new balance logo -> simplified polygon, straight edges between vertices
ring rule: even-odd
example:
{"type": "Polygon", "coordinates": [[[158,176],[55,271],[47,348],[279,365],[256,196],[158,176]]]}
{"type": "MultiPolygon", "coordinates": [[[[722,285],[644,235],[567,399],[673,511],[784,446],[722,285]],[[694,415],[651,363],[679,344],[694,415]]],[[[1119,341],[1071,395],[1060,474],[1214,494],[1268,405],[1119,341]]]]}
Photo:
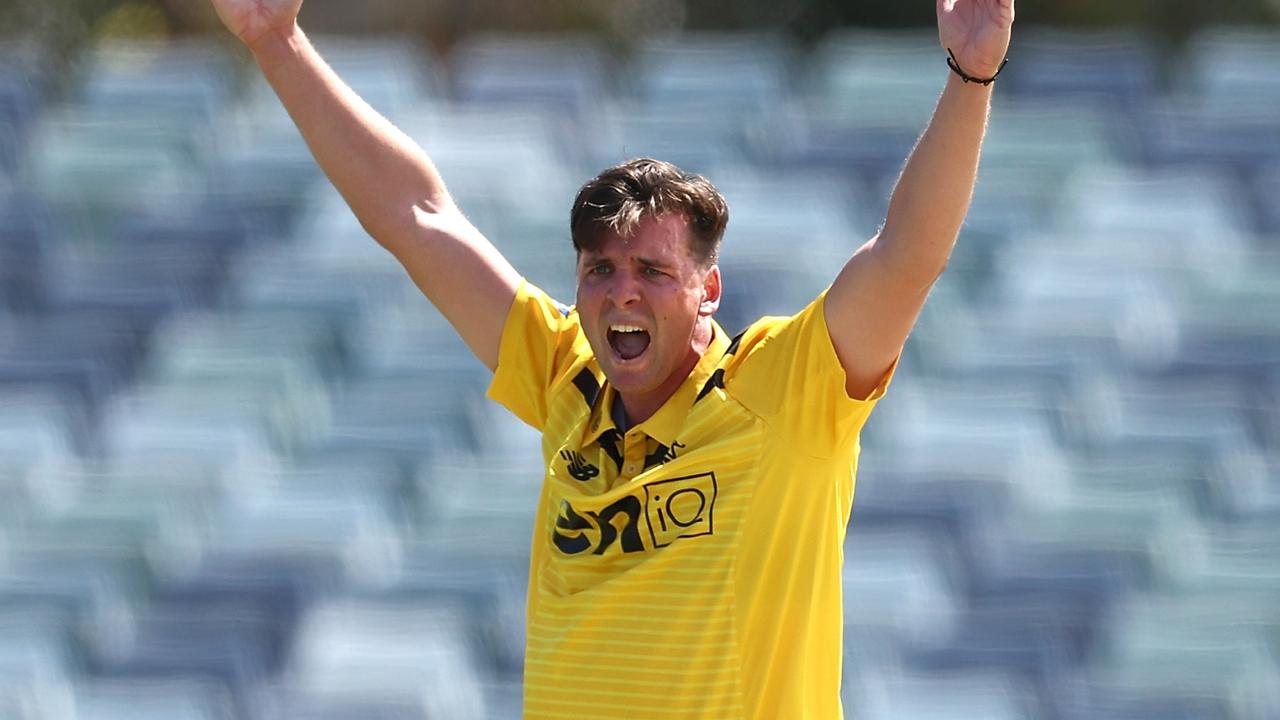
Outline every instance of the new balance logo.
{"type": "Polygon", "coordinates": [[[599,468],[587,462],[581,454],[574,451],[562,450],[559,455],[566,461],[569,474],[575,479],[581,482],[585,482],[599,475],[599,468]]]}

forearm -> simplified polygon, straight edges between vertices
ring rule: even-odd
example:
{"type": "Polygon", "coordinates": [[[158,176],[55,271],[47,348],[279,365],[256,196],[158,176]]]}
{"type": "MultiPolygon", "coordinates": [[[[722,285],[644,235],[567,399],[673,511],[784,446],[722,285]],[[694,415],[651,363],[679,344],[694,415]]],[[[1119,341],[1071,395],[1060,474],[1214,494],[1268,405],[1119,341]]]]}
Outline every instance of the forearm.
{"type": "Polygon", "coordinates": [[[956,75],[949,75],[946,87],[939,100],[932,119],[911,153],[892,193],[885,223],[876,241],[876,250],[884,261],[907,277],[929,285],[945,267],[970,204],[978,167],[979,156],[990,107],[991,87],[964,82],[956,75]]]}
{"type": "Polygon", "coordinates": [[[396,251],[391,245],[401,241],[421,213],[454,209],[442,180],[426,154],[414,142],[361,99],[322,59],[296,24],[288,31],[270,32],[249,46],[256,62],[295,123],[322,170],[346,200],[363,225],[378,241],[396,251]]]}

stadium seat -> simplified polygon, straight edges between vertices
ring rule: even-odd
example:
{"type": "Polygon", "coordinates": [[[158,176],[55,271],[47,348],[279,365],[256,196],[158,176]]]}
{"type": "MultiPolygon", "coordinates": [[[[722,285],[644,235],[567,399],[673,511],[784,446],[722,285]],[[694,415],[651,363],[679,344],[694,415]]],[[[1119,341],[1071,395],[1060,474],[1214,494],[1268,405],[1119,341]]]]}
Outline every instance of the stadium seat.
{"type": "Polygon", "coordinates": [[[634,82],[632,90],[644,106],[652,110],[669,111],[674,107],[704,106],[709,108],[728,105],[739,111],[761,110],[787,102],[794,51],[785,36],[765,33],[709,33],[689,33],[642,43],[630,59],[630,71],[626,75],[634,82]]]}
{"type": "Polygon", "coordinates": [[[76,631],[76,617],[59,607],[39,607],[23,602],[13,602],[0,593],[0,678],[38,685],[64,681],[79,671],[81,660],[75,639],[76,631]]]}
{"type": "MultiPolygon", "coordinates": [[[[0,45],[0,720],[356,720],[519,717],[529,540],[541,479],[541,437],[483,395],[491,377],[330,185],[259,73],[238,93],[236,60],[216,44],[173,40],[98,44],[78,56],[55,97],[48,57],[0,45]]],[[[845,717],[866,720],[1273,720],[1279,716],[1280,592],[1280,312],[1277,191],[1280,187],[1275,32],[1223,27],[1199,31],[1184,49],[1160,49],[1134,34],[1025,29],[999,87],[972,207],[953,256],[908,342],[892,389],[867,425],[843,568],[845,717]],[[1174,71],[1166,89],[1155,75],[1157,60],[1174,71]]],[[[567,304],[576,294],[568,208],[583,179],[620,159],[650,154],[707,174],[727,195],[732,217],[720,260],[726,288],[718,320],[732,334],[761,314],[791,314],[809,302],[881,221],[898,174],[948,75],[934,32],[831,30],[805,55],[779,35],[690,33],[640,45],[629,60],[584,37],[489,35],[464,36],[444,60],[405,37],[315,39],[342,77],[428,149],[468,218],[533,282],[567,304]]]]}
{"type": "Polygon", "coordinates": [[[1072,31],[1025,27],[1018,40],[1017,58],[1001,76],[1013,94],[1030,98],[1067,98],[1089,101],[1096,106],[1106,106],[1122,112],[1133,111],[1157,92],[1157,63],[1160,58],[1153,44],[1139,33],[1124,30],[1102,31],[1072,31]]]}
{"type": "Polygon", "coordinates": [[[894,529],[864,529],[854,521],[845,542],[845,565],[843,571],[843,594],[845,627],[856,636],[863,627],[885,631],[903,647],[934,647],[946,640],[963,614],[963,600],[957,597],[955,557],[925,534],[914,534],[894,529]]]}
{"type": "Polygon", "coordinates": [[[229,99],[234,69],[231,55],[213,43],[197,40],[175,41],[114,40],[98,42],[81,56],[81,72],[71,100],[90,108],[127,109],[135,113],[155,114],[193,126],[206,128],[215,121],[229,99]]]}
{"type": "Polygon", "coordinates": [[[1017,679],[998,671],[972,670],[933,672],[891,670],[881,673],[865,673],[858,676],[856,687],[850,691],[850,701],[844,709],[850,720],[967,720],[1030,720],[1035,717],[1036,699],[1031,689],[1017,679]]]}
{"type": "Polygon", "coordinates": [[[586,134],[587,160],[592,174],[603,168],[637,157],[650,157],[668,161],[687,171],[699,173],[714,179],[720,167],[740,167],[747,155],[747,132],[752,120],[759,117],[757,113],[701,101],[673,99],[659,106],[625,102],[606,109],[599,120],[599,125],[586,134]]]}
{"type": "MultiPolygon", "coordinates": [[[[334,35],[315,35],[310,38],[322,56],[357,93],[376,110],[394,120],[400,119],[425,103],[433,103],[442,97],[442,79],[438,62],[419,40],[410,36],[365,37],[334,35]]],[[[241,106],[252,115],[261,118],[274,116],[285,122],[284,112],[272,90],[260,74],[255,74],[241,98],[241,106]]]]}
{"type": "Polygon", "coordinates": [[[337,599],[317,605],[302,619],[282,682],[296,691],[335,705],[347,702],[387,702],[413,704],[424,709],[427,717],[482,717],[486,709],[481,689],[484,675],[479,668],[473,627],[467,620],[467,610],[456,603],[439,601],[364,601],[337,599]]]}
{"type": "Polygon", "coordinates": [[[748,157],[767,171],[775,168],[809,170],[844,174],[870,188],[881,188],[899,173],[904,159],[923,130],[926,119],[916,123],[893,117],[883,117],[851,109],[830,109],[795,107],[783,107],[747,126],[748,157]]]}
{"type": "Polygon", "coordinates": [[[1276,136],[1276,121],[1272,110],[1276,99],[1266,95],[1264,90],[1255,86],[1253,90],[1212,101],[1201,91],[1192,96],[1167,98],[1154,103],[1139,118],[1140,138],[1146,162],[1157,165],[1217,167],[1231,172],[1247,174],[1280,157],[1280,140],[1276,136]]]}
{"type": "Polygon", "coordinates": [[[936,33],[922,31],[875,31],[850,28],[828,32],[820,41],[808,62],[808,77],[805,86],[807,103],[817,112],[840,115],[886,126],[904,125],[917,134],[922,131],[946,79],[945,55],[939,47],[936,33]]]}
{"type": "Polygon", "coordinates": [[[1192,37],[1185,51],[1185,56],[1191,71],[1186,77],[1186,87],[1182,88],[1186,93],[1203,96],[1210,104],[1234,105],[1243,99],[1256,98],[1274,101],[1280,98],[1280,82],[1267,69],[1275,66],[1280,53],[1277,33],[1274,29],[1237,26],[1219,26],[1203,29],[1192,37]]]}
{"type": "Polygon", "coordinates": [[[1182,700],[1214,700],[1230,712],[1229,717],[1261,719],[1275,715],[1280,698],[1273,680],[1277,671],[1269,636],[1274,636],[1277,618],[1272,595],[1234,594],[1217,591],[1171,595],[1140,595],[1118,609],[1098,657],[1090,669],[1090,683],[1106,692],[1121,690],[1140,697],[1167,697],[1182,700]]]}
{"type": "Polygon", "coordinates": [[[1273,200],[1280,192],[1280,159],[1261,170],[1254,183],[1255,199],[1255,204],[1258,210],[1260,232],[1270,234],[1269,246],[1275,249],[1280,243],[1275,238],[1280,237],[1280,208],[1273,200]]]}
{"type": "Polygon", "coordinates": [[[417,474],[419,539],[426,548],[443,552],[452,547],[466,548],[482,555],[507,553],[519,557],[526,553],[525,546],[531,536],[542,474],[527,457],[493,453],[490,457],[455,451],[437,453],[420,463],[417,474]]]}
{"type": "Polygon", "coordinates": [[[590,117],[601,103],[607,102],[614,93],[610,79],[611,61],[599,43],[587,36],[571,36],[531,37],[527,35],[481,34],[463,38],[449,53],[450,78],[454,94],[461,103],[500,110],[511,106],[532,105],[566,113],[575,118],[590,117]]]}
{"type": "Polygon", "coordinates": [[[236,716],[231,696],[225,686],[210,679],[189,676],[169,679],[97,679],[77,685],[74,692],[73,717],[77,720],[231,720],[236,716]]]}

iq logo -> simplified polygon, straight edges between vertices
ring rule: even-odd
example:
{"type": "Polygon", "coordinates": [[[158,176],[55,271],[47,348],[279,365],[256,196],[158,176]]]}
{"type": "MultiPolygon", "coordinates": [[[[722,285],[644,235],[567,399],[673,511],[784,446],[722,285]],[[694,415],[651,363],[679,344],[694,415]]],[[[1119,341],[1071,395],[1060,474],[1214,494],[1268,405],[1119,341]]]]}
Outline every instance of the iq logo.
{"type": "Polygon", "coordinates": [[[645,512],[651,540],[655,548],[665,547],[677,539],[713,534],[713,513],[717,492],[717,487],[714,473],[703,474],[653,482],[645,485],[645,512]]]}
{"type": "Polygon", "coordinates": [[[677,539],[710,535],[714,532],[713,516],[718,486],[713,472],[647,483],[636,493],[628,495],[597,511],[577,510],[566,500],[562,500],[552,539],[555,546],[567,556],[589,552],[599,556],[615,546],[623,553],[639,552],[668,546],[677,539]],[[642,540],[641,520],[648,529],[648,548],[642,540]]]}

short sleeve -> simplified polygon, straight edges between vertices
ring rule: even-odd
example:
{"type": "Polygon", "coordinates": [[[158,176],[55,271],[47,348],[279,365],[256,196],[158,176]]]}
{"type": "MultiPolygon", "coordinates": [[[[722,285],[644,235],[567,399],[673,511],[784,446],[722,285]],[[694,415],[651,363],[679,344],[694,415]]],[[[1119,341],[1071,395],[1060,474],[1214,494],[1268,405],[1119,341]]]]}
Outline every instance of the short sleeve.
{"type": "Polygon", "coordinates": [[[575,312],[555,301],[525,279],[519,287],[503,328],[496,371],[486,395],[505,407],[522,420],[540,431],[547,420],[548,397],[556,379],[565,373],[581,354],[585,341],[575,312]]]}
{"type": "Polygon", "coordinates": [[[826,457],[845,452],[854,445],[863,426],[874,407],[887,390],[898,363],[896,358],[867,398],[852,398],[847,394],[845,371],[838,358],[827,327],[823,308],[826,296],[825,291],[801,312],[788,318],[765,319],[748,331],[758,335],[745,349],[740,365],[728,383],[731,393],[766,421],[774,431],[784,433],[791,443],[810,455],[826,457]]]}

